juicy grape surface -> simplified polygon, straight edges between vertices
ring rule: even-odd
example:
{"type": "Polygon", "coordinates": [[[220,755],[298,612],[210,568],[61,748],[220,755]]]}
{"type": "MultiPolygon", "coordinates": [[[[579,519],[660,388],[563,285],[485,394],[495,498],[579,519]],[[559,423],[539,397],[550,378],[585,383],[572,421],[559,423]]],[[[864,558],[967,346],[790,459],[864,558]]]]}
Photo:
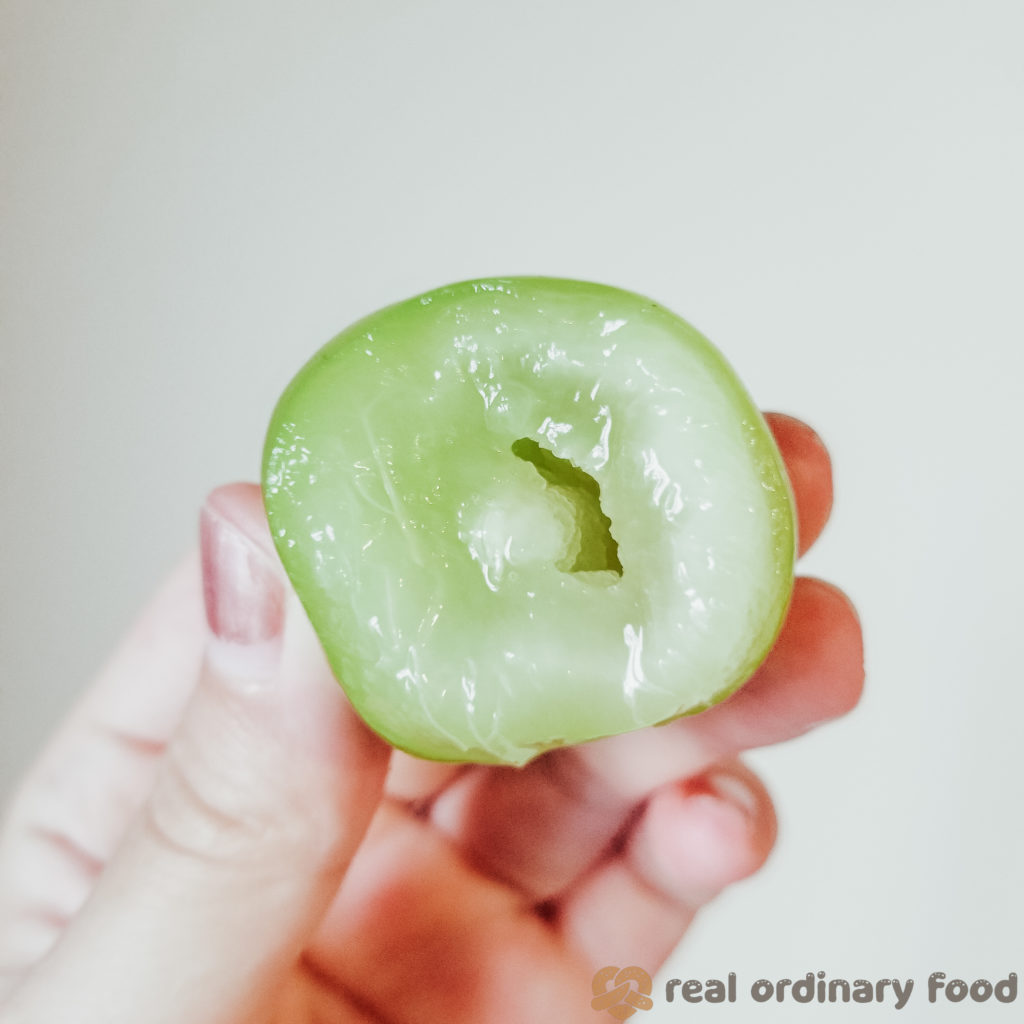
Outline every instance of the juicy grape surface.
{"type": "Polygon", "coordinates": [[[367,722],[400,748],[436,759],[522,763],[546,749],[654,724],[708,706],[740,685],[763,658],[781,627],[793,581],[794,521],[789,487],[778,451],[757,409],[722,356],[692,326],[645,297],[605,286],[557,279],[521,278],[464,282],[389,307],[348,328],[315,355],[285,391],[272,418],[264,455],[264,497],[275,543],[337,676],[367,722]]]}

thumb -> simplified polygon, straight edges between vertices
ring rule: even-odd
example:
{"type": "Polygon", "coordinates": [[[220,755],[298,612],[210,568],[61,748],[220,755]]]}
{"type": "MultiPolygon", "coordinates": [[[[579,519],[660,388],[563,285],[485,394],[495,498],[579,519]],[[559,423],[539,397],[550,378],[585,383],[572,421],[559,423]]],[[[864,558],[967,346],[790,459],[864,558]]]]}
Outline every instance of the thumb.
{"type": "Polygon", "coordinates": [[[201,526],[204,584],[210,636],[201,676],[181,724],[169,744],[150,798],[86,904],[51,953],[26,980],[10,1007],[14,1020],[71,1020],[88,1024],[246,1022],[270,1016],[309,937],[328,908],[380,800],[389,749],[357,719],[334,680],[301,609],[287,607],[290,593],[273,550],[256,487],[234,485],[214,491],[203,510],[201,526]]]}

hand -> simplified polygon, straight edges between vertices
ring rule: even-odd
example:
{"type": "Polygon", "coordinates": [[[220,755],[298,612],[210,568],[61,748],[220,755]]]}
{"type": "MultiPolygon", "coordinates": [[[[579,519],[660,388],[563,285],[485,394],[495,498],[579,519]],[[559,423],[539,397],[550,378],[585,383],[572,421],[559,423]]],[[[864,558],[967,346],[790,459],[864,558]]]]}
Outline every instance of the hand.
{"type": "MultiPolygon", "coordinates": [[[[162,1024],[288,1024],[451,1021],[457,1024],[533,1020],[593,1021],[590,979],[605,964],[640,964],[652,973],[679,941],[697,910],[726,886],[758,869],[771,848],[776,826],[770,802],[758,780],[735,759],[744,749],[788,739],[853,707],[863,680],[860,628],[848,600],[825,582],[799,578],[785,628],[767,660],[743,689],[711,711],[661,727],[550,753],[521,770],[431,764],[391,751],[350,710],[274,557],[256,487],[236,484],[213,492],[202,514],[202,557],[207,613],[194,556],[175,573],[31,770],[10,806],[0,844],[0,1019],[6,1024],[162,1024]]],[[[802,551],[818,536],[828,516],[832,493],[828,455],[809,428],[787,417],[770,417],[797,495],[802,551]]]]}

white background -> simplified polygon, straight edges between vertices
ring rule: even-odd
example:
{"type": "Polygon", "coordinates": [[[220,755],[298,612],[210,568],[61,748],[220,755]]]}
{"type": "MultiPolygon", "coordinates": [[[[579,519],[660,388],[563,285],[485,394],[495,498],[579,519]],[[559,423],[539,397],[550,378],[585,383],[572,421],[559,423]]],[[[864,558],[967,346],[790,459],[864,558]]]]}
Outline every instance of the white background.
{"type": "MultiPolygon", "coordinates": [[[[899,1021],[1013,1019],[1021,1006],[929,1006],[922,991],[929,972],[996,979],[1024,968],[1022,673],[1021,429],[1024,272],[1024,9],[1017,0],[883,2],[472,2],[193,0],[0,0],[2,155],[0,170],[0,529],[0,791],[2,795],[164,570],[191,541],[202,495],[220,481],[256,477],[263,431],[277,393],[311,352],[358,315],[446,281],[494,273],[544,273],[604,280],[650,294],[691,320],[725,351],[761,405],[803,415],[829,442],[836,464],[836,514],[805,570],[840,582],[858,603],[867,636],[868,688],[862,706],[843,723],[752,758],[777,797],[782,835],[767,869],[708,910],[663,976],[710,978],[737,971],[742,991],[759,977],[915,978],[918,988],[899,1021]]],[[[892,1015],[889,1006],[756,1006],[745,999],[734,1007],[662,1005],[642,1020],[871,1020],[892,1015]]]]}

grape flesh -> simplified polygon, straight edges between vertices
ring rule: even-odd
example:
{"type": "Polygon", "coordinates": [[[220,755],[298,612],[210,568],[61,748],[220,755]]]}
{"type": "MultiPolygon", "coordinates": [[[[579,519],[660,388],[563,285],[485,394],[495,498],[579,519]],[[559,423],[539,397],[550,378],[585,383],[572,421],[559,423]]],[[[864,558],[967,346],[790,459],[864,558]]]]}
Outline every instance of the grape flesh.
{"type": "Polygon", "coordinates": [[[273,416],[264,455],[264,497],[277,548],[342,685],[369,724],[400,748],[433,759],[521,764],[547,749],[654,724],[706,707],[736,689],[762,660],[781,626],[791,590],[795,542],[791,494],[778,451],[760,414],[723,357],[689,324],[645,297],[605,286],[556,279],[520,278],[463,282],[387,308],[350,327],[316,354],[284,393],[273,416]]]}

